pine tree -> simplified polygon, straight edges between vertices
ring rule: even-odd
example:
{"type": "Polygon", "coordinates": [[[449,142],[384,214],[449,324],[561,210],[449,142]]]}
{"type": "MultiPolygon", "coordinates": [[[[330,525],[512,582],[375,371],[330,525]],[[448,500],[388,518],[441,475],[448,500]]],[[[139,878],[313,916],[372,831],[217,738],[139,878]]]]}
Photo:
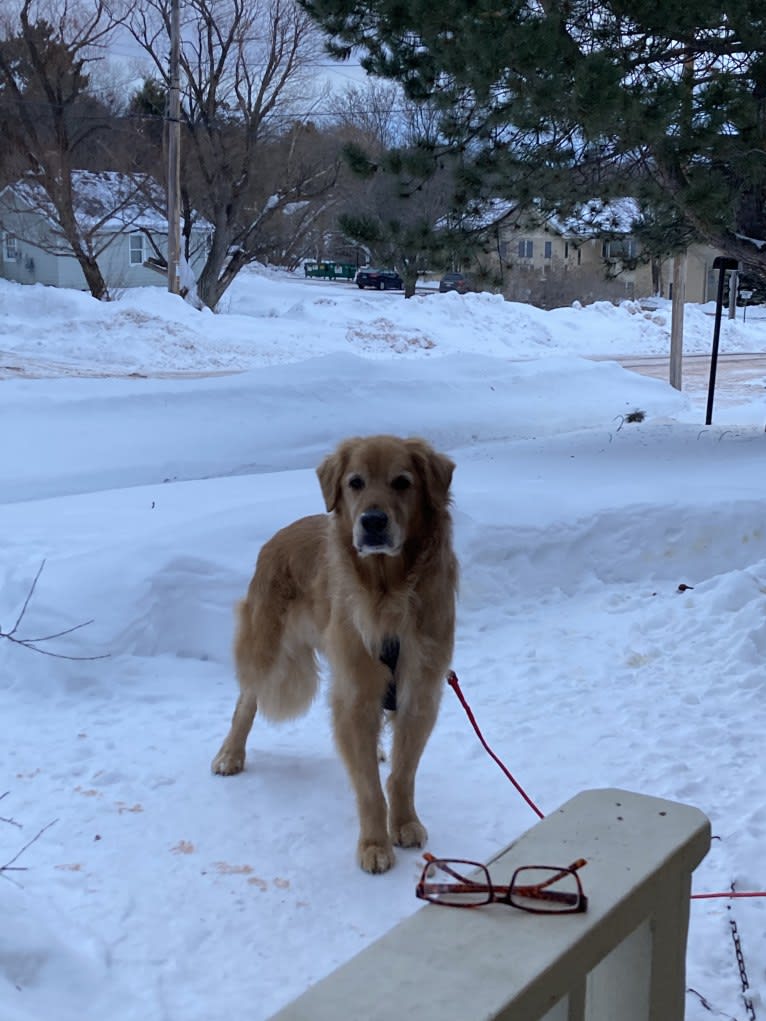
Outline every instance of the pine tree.
{"type": "Polygon", "coordinates": [[[418,277],[425,268],[441,267],[454,245],[454,239],[445,222],[449,208],[448,193],[443,170],[431,168],[427,154],[416,148],[396,148],[381,150],[374,154],[357,142],[344,146],[343,155],[353,174],[367,183],[363,197],[358,196],[354,205],[338,216],[338,224],[343,234],[366,250],[376,264],[397,269],[402,277],[406,299],[414,294],[418,277]]]}
{"type": "Polygon", "coordinates": [[[153,77],[146,77],[141,87],[134,92],[129,102],[127,111],[129,115],[159,118],[165,115],[167,104],[167,95],[168,91],[164,83],[153,77]]]}
{"type": "Polygon", "coordinates": [[[441,128],[450,149],[461,154],[460,188],[467,197],[479,194],[546,201],[554,207],[599,185],[625,188],[626,174],[639,175],[648,198],[660,199],[670,212],[664,244],[680,244],[691,232],[766,276],[766,50],[766,3],[762,0],[697,0],[693,5],[686,0],[609,0],[595,5],[589,0],[458,0],[407,0],[300,0],[328,35],[328,49],[337,57],[360,51],[367,72],[401,82],[408,97],[436,104],[441,112],[441,128]]]}

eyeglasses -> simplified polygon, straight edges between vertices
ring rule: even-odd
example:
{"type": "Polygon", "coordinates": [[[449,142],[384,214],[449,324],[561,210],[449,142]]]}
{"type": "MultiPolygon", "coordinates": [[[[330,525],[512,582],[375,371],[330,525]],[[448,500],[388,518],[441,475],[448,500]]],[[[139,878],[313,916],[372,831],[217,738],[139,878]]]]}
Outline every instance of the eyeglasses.
{"type": "Polygon", "coordinates": [[[416,896],[432,903],[458,907],[476,907],[497,901],[528,912],[542,914],[563,914],[587,911],[587,903],[577,871],[588,863],[583,859],[578,859],[566,868],[542,866],[526,866],[515,869],[509,886],[498,886],[492,883],[487,866],[471,861],[452,859],[439,859],[425,852],[426,864],[416,889],[416,896]]]}

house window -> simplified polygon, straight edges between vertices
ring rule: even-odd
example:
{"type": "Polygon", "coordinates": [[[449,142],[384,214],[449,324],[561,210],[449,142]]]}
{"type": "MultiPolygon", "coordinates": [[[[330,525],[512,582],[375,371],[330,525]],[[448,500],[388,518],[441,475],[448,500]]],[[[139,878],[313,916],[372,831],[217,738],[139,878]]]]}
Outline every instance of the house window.
{"type": "Polygon", "coordinates": [[[501,260],[507,259],[508,253],[509,245],[507,241],[500,241],[498,247],[498,253],[501,260]]]}
{"type": "Polygon", "coordinates": [[[129,261],[130,265],[142,265],[144,261],[144,238],[142,234],[131,234],[129,237],[129,261]]]}
{"type": "Polygon", "coordinates": [[[605,259],[631,259],[636,258],[638,251],[638,246],[636,240],[631,238],[625,238],[603,242],[602,247],[602,257],[605,259]]]}
{"type": "Polygon", "coordinates": [[[19,260],[19,252],[17,240],[13,235],[6,233],[4,239],[3,253],[5,261],[11,262],[19,260]]]}
{"type": "Polygon", "coordinates": [[[544,259],[548,260],[552,259],[552,241],[544,241],[544,259]]]}
{"type": "Polygon", "coordinates": [[[531,259],[533,256],[533,240],[521,240],[518,244],[518,254],[519,258],[524,258],[531,259]]]}
{"type": "Polygon", "coordinates": [[[564,243],[564,258],[568,260],[569,254],[569,242],[567,241],[565,242],[564,243]]]}

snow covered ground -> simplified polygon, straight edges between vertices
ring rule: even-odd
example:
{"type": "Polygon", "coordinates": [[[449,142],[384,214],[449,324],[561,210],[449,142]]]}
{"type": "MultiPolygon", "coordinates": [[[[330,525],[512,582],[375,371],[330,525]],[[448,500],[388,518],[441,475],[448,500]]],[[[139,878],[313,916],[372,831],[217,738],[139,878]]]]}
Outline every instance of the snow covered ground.
{"type": "MultiPolygon", "coordinates": [[[[544,812],[586,788],[616,786],[695,804],[710,816],[716,840],[694,878],[694,890],[764,889],[766,618],[766,378],[757,377],[717,404],[713,426],[704,428],[704,392],[683,393],[620,367],[619,356],[667,354],[670,309],[603,305],[543,312],[489,295],[376,293],[264,271],[242,274],[217,315],[196,312],[161,291],[144,289],[104,306],[79,293],[0,283],[0,631],[11,632],[42,561],[45,565],[15,637],[36,638],[94,621],[39,648],[84,659],[52,658],[0,639],[0,867],[32,840],[0,884],[0,1018],[4,1021],[203,1021],[233,1015],[262,1020],[420,906],[413,895],[421,855],[403,850],[389,874],[368,877],[355,866],[356,815],[344,771],[333,749],[325,691],[306,718],[278,727],[255,721],[246,773],[228,780],[210,775],[209,764],[228,726],[236,691],[229,654],[233,602],[243,593],[260,545],[278,526],[323,508],[313,468],[345,435],[383,431],[424,435],[456,460],[454,518],[462,575],[455,668],[487,738],[544,812]],[[642,424],[624,420],[637,408],[647,413],[642,424]]],[[[536,819],[482,750],[449,689],[419,772],[419,805],[435,854],[489,858],[536,819]]],[[[766,1000],[766,901],[693,902],[687,981],[724,1018],[745,1017],[728,918],[736,917],[757,1012],[766,1000]]],[[[766,320],[752,310],[746,323],[723,321],[722,352],[766,352],[766,320]]],[[[708,352],[712,335],[711,308],[687,308],[685,351],[708,352]]],[[[703,1021],[711,1012],[690,992],[686,1018],[703,1021]]]]}

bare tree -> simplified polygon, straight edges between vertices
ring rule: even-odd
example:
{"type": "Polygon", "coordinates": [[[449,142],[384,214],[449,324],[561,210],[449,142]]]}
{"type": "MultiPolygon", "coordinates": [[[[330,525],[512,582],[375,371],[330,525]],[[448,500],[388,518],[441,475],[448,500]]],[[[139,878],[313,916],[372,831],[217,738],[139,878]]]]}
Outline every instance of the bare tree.
{"type": "Polygon", "coordinates": [[[332,95],[328,103],[328,110],[335,124],[353,137],[357,136],[373,149],[383,151],[401,143],[406,128],[403,122],[404,99],[401,87],[395,83],[372,79],[358,85],[349,85],[343,90],[332,95]]]}
{"type": "Polygon", "coordinates": [[[371,78],[358,85],[349,85],[341,92],[334,94],[327,104],[334,123],[354,136],[360,136],[360,140],[373,150],[383,151],[399,147],[405,147],[426,143],[437,144],[439,140],[438,112],[433,104],[415,102],[407,98],[403,90],[397,83],[371,78]]]}
{"type": "Polygon", "coordinates": [[[76,257],[91,293],[99,299],[108,298],[108,290],[97,261],[97,254],[78,220],[72,178],[82,154],[98,135],[108,132],[108,113],[89,93],[88,62],[98,58],[116,25],[106,0],[64,0],[58,3],[47,3],[42,0],[26,0],[20,5],[6,2],[0,10],[3,16],[0,44],[0,122],[6,139],[14,156],[14,169],[25,174],[38,190],[55,229],[76,257]]]}
{"type": "MultiPolygon", "coordinates": [[[[181,33],[182,116],[182,202],[187,218],[195,207],[213,227],[208,257],[197,281],[198,297],[213,309],[242,267],[262,256],[264,236],[284,217],[293,219],[299,203],[323,202],[337,175],[337,155],[314,143],[310,126],[313,73],[322,53],[321,42],[308,16],[290,0],[185,0],[181,33]]],[[[131,31],[153,63],[153,74],[166,88],[170,85],[166,55],[169,47],[171,0],[137,0],[129,21],[131,31]]]]}

